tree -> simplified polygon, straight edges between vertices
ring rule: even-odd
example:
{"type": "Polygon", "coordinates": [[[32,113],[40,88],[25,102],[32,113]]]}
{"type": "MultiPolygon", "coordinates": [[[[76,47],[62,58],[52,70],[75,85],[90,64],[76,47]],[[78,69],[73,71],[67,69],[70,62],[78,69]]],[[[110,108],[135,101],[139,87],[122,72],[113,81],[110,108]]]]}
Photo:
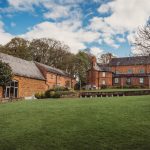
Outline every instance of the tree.
{"type": "Polygon", "coordinates": [[[112,53],[104,53],[106,54],[102,54],[100,57],[99,59],[98,57],[99,62],[102,64],[108,64],[112,58],[116,58],[115,57],[112,53]]]}
{"type": "Polygon", "coordinates": [[[59,41],[57,41],[53,39],[42,38],[40,39],[36,39],[32,40],[32,42],[30,44],[29,48],[31,51],[32,55],[32,59],[35,61],[49,65],[56,67],[58,67],[59,69],[59,67],[65,59],[64,58],[65,56],[69,54],[69,47],[61,42],[59,41]]]}
{"type": "Polygon", "coordinates": [[[150,23],[149,21],[146,25],[139,28],[135,36],[135,39],[133,43],[132,41],[132,44],[134,48],[133,50],[137,53],[135,54],[142,55],[150,55],[150,23]]]}
{"type": "Polygon", "coordinates": [[[87,74],[87,70],[90,68],[91,64],[90,58],[88,54],[87,53],[83,51],[79,51],[76,55],[75,62],[74,61],[75,65],[75,73],[77,77],[78,77],[81,82],[81,84],[82,86],[86,84],[86,80],[87,80],[86,78],[87,74]]]}
{"type": "Polygon", "coordinates": [[[0,62],[0,86],[6,86],[6,84],[10,82],[12,78],[13,75],[12,72],[11,68],[8,64],[1,61],[0,62]]]}
{"type": "Polygon", "coordinates": [[[0,52],[1,52],[17,57],[27,60],[31,60],[31,54],[29,48],[29,41],[25,40],[26,39],[16,37],[16,38],[11,39],[11,41],[7,43],[7,44],[0,48],[0,52]]]}

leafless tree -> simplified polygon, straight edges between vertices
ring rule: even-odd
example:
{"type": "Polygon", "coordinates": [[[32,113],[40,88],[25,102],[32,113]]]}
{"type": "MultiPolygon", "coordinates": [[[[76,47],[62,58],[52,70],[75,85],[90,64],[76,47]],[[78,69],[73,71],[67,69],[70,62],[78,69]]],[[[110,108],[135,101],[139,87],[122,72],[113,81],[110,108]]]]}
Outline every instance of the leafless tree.
{"type": "Polygon", "coordinates": [[[115,57],[112,53],[104,53],[106,54],[102,54],[98,59],[98,60],[100,63],[101,64],[108,64],[109,63],[111,59],[115,57]]]}
{"type": "Polygon", "coordinates": [[[150,55],[150,25],[149,23],[144,26],[140,27],[139,28],[135,36],[135,39],[133,43],[132,43],[134,50],[139,55],[150,55]]]}

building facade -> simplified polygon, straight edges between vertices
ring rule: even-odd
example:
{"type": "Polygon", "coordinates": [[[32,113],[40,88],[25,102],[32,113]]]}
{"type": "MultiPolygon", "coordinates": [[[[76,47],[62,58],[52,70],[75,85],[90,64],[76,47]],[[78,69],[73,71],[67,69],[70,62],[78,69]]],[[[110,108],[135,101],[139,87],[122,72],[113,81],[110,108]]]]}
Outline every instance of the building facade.
{"type": "Polygon", "coordinates": [[[112,58],[108,64],[98,64],[95,57],[92,57],[92,67],[87,72],[87,88],[90,89],[100,89],[103,87],[116,87],[120,88],[129,87],[135,88],[133,87],[146,88],[150,88],[150,56],[140,56],[136,57],[130,57],[116,58],[112,58]]]}
{"type": "Polygon", "coordinates": [[[76,82],[75,78],[71,77],[70,75],[63,71],[59,69],[58,69],[42,64],[36,62],[28,61],[18,58],[8,55],[1,53],[0,54],[0,59],[1,61],[9,64],[9,65],[12,69],[13,74],[13,78],[11,82],[5,87],[0,87],[0,98],[30,98],[34,97],[35,93],[42,92],[43,92],[51,88],[53,88],[57,86],[72,88],[75,86],[76,82]]]}

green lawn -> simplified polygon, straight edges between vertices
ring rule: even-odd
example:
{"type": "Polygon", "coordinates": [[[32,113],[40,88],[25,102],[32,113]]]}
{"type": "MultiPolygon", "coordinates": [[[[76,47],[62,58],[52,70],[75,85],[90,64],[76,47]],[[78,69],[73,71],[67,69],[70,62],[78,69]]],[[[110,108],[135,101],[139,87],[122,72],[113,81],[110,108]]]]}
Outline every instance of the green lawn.
{"type": "Polygon", "coordinates": [[[44,100],[26,101],[16,102],[12,103],[0,104],[0,150],[150,150],[150,96],[142,96],[140,97],[127,97],[87,99],[78,99],[70,100],[72,99],[48,100],[44,100]]]}

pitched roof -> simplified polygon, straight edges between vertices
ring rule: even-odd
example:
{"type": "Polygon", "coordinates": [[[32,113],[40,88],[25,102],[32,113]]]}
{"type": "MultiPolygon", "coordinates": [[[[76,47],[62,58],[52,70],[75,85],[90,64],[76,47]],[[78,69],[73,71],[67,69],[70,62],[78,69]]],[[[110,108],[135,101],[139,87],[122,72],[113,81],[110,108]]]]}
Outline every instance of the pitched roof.
{"type": "Polygon", "coordinates": [[[38,65],[36,66],[40,66],[43,67],[46,71],[57,74],[64,76],[66,76],[70,77],[70,75],[64,71],[50,66],[44,64],[38,63],[40,62],[36,62],[34,63],[38,65]]]}
{"type": "Polygon", "coordinates": [[[111,66],[122,66],[137,65],[141,65],[150,64],[150,56],[138,56],[136,57],[128,57],[116,58],[112,58],[109,64],[111,66]]]}
{"type": "Polygon", "coordinates": [[[109,64],[101,64],[97,63],[92,67],[96,70],[102,72],[111,72],[111,68],[107,65],[109,64]]]}
{"type": "Polygon", "coordinates": [[[28,61],[15,57],[11,56],[6,54],[0,53],[0,59],[1,61],[9,64],[12,69],[12,72],[16,75],[22,76],[26,77],[33,78],[41,80],[45,80],[45,79],[40,71],[37,67],[34,62],[30,61],[28,61]]]}

